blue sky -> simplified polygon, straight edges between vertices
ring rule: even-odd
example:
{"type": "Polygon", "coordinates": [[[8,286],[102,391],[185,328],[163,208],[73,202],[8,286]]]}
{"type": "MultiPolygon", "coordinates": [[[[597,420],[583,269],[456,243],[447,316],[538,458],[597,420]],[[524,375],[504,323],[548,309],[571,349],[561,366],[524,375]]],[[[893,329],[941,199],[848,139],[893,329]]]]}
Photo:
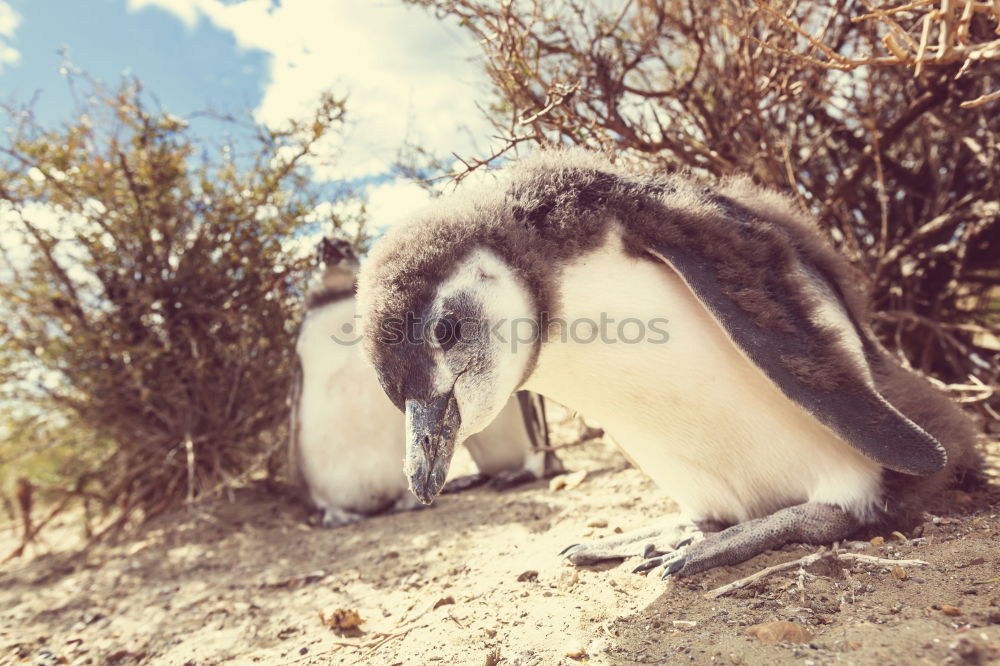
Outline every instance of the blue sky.
{"type": "Polygon", "coordinates": [[[290,118],[307,115],[321,92],[328,89],[348,96],[349,127],[344,137],[323,147],[334,166],[316,169],[316,178],[366,183],[374,226],[388,226],[425,201],[425,194],[414,185],[393,178],[389,172],[398,147],[407,138],[420,142],[439,155],[471,155],[488,149],[489,129],[474,104],[485,89],[480,67],[472,60],[476,48],[460,29],[444,25],[419,8],[407,7],[399,0],[0,0],[0,95],[6,101],[26,101],[38,92],[36,115],[46,123],[72,118],[72,100],[61,74],[62,50],[74,66],[111,85],[124,74],[136,75],[168,111],[182,116],[208,108],[231,112],[250,110],[259,122],[277,125],[290,118]]]}
{"type": "Polygon", "coordinates": [[[62,49],[75,66],[106,82],[114,83],[125,73],[136,75],[172,112],[182,115],[210,106],[224,110],[253,109],[260,103],[269,74],[269,56],[263,51],[238,48],[234,35],[203,21],[189,28],[171,14],[154,8],[133,12],[126,11],[125,0],[6,0],[22,18],[11,43],[21,53],[17,66],[6,66],[0,74],[3,93],[6,98],[25,100],[40,90],[37,110],[42,121],[49,122],[65,119],[72,102],[59,70],[62,64],[62,49]]]}

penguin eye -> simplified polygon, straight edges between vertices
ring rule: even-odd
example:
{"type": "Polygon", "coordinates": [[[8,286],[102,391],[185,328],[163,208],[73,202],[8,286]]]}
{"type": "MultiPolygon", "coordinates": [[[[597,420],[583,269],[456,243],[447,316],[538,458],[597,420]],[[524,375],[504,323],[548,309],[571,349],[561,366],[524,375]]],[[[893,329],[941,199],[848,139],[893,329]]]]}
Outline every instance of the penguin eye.
{"type": "Polygon", "coordinates": [[[441,349],[446,352],[454,346],[461,336],[461,323],[450,318],[441,318],[436,323],[433,332],[434,339],[441,349]]]}

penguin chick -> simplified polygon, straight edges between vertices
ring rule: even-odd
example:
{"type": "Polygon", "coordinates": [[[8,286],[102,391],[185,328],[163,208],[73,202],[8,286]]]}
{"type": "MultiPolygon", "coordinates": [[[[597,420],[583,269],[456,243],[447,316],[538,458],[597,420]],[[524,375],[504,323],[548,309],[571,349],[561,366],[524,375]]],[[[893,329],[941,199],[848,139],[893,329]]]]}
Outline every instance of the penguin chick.
{"type": "Polygon", "coordinates": [[[454,444],[490,423],[514,390],[526,387],[600,422],[644,472],[681,505],[682,516],[614,541],[573,545],[563,553],[576,564],[640,554],[669,574],[688,575],[722,564],[734,564],[787,542],[828,543],[885,520],[899,526],[920,513],[923,499],[974,462],[974,429],[959,409],[919,377],[902,369],[875,341],[851,268],[827,243],[819,228],[784,198],[739,179],[708,185],[684,175],[636,176],[583,151],[547,151],[507,168],[501,187],[462,191],[385,235],[375,246],[358,287],[366,348],[387,394],[406,415],[406,470],[412,492],[429,503],[443,484],[454,444]],[[387,331],[428,331],[428,335],[387,335],[387,331]],[[478,332],[455,338],[455,329],[478,332]]]}
{"type": "MultiPolygon", "coordinates": [[[[322,269],[317,282],[307,293],[305,315],[296,346],[297,360],[291,396],[289,463],[294,483],[314,506],[323,511],[323,525],[329,527],[350,523],[375,513],[412,509],[421,505],[407,490],[407,481],[401,470],[404,450],[402,415],[386,397],[359,346],[354,294],[359,262],[349,243],[340,239],[323,239],[317,250],[322,269]]],[[[481,474],[514,481],[540,478],[559,461],[546,449],[547,439],[543,416],[536,416],[538,396],[510,399],[495,423],[466,443],[481,474]]]]}

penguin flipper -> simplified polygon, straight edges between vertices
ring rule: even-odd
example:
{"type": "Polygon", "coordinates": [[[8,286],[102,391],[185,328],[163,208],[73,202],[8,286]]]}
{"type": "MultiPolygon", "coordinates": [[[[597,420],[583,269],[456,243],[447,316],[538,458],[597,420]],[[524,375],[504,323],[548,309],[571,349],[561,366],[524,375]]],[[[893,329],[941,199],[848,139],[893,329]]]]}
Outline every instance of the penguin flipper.
{"type": "Polygon", "coordinates": [[[662,577],[692,575],[715,567],[739,564],[763,552],[791,543],[825,544],[846,538],[857,529],[858,523],[849,513],[835,505],[822,503],[806,503],[785,508],[767,516],[737,524],[673,552],[648,558],[632,571],[639,573],[663,567],[662,577]]]}
{"type": "Polygon", "coordinates": [[[305,480],[302,471],[299,436],[300,432],[300,407],[303,388],[303,370],[300,357],[296,353],[292,373],[291,384],[287,401],[289,409],[288,439],[287,476],[288,481],[294,490],[304,498],[305,480]]]}
{"type": "Polygon", "coordinates": [[[888,469],[907,474],[927,476],[943,468],[947,461],[946,449],[932,436],[898,410],[881,395],[875,383],[873,366],[886,362],[876,344],[865,336],[847,310],[835,287],[817,270],[796,262],[794,269],[775,267],[775,274],[766,276],[765,289],[749,298],[744,293],[737,303],[732,278],[724,282],[721,276],[727,272],[730,276],[743,268],[737,263],[728,266],[727,259],[709,259],[694,246],[669,243],[646,243],[645,251],[677,273],[738,349],[784,393],[855,449],[888,469]],[[760,313],[764,308],[771,308],[766,317],[760,313]],[[755,304],[762,309],[752,312],[755,304]]]}
{"type": "Polygon", "coordinates": [[[563,473],[567,470],[558,456],[550,447],[550,435],[546,417],[545,400],[542,395],[527,390],[517,391],[516,396],[520,407],[526,430],[531,441],[532,449],[536,454],[544,452],[541,474],[542,478],[549,478],[563,473]]]}

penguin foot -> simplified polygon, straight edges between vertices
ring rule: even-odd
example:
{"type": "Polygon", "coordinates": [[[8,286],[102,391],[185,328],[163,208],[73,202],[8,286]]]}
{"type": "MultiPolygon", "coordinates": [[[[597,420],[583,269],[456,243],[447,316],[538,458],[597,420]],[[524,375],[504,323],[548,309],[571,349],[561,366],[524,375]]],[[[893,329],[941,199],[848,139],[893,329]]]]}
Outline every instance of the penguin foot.
{"type": "Polygon", "coordinates": [[[484,485],[490,481],[492,477],[486,474],[480,473],[477,473],[456,477],[446,482],[442,488],[440,494],[452,494],[460,492],[484,485]]]}
{"type": "Polygon", "coordinates": [[[524,468],[513,470],[505,470],[493,475],[479,473],[456,477],[445,484],[440,494],[451,494],[460,492],[487,484],[495,490],[504,490],[519,485],[536,481],[539,477],[529,469],[524,468]]]}
{"type": "Polygon", "coordinates": [[[654,553],[632,571],[642,573],[663,567],[662,579],[672,575],[689,576],[719,566],[739,564],[765,551],[796,542],[816,544],[824,544],[848,537],[858,526],[856,519],[839,507],[830,504],[808,503],[782,509],[768,516],[735,525],[716,533],[707,535],[701,540],[670,553],[662,554],[654,553]]]}
{"type": "Polygon", "coordinates": [[[587,565],[610,559],[622,559],[635,556],[646,558],[654,558],[703,539],[702,531],[689,520],[680,516],[673,516],[653,526],[625,533],[614,537],[572,545],[559,553],[575,565],[587,565]]]}
{"type": "Polygon", "coordinates": [[[538,480],[538,476],[529,469],[519,469],[499,472],[489,481],[489,485],[496,490],[505,490],[509,488],[538,480]]]}
{"type": "Polygon", "coordinates": [[[323,528],[333,528],[342,526],[357,522],[367,517],[364,514],[353,512],[338,508],[324,508],[321,524],[323,528]]]}
{"type": "Polygon", "coordinates": [[[444,484],[441,490],[441,495],[450,495],[486,485],[493,477],[488,474],[483,474],[481,471],[474,474],[467,474],[464,476],[458,476],[444,484]]]}
{"type": "Polygon", "coordinates": [[[434,504],[426,505],[424,504],[410,492],[405,492],[399,499],[395,501],[388,511],[390,513],[403,512],[431,508],[434,504]]]}

